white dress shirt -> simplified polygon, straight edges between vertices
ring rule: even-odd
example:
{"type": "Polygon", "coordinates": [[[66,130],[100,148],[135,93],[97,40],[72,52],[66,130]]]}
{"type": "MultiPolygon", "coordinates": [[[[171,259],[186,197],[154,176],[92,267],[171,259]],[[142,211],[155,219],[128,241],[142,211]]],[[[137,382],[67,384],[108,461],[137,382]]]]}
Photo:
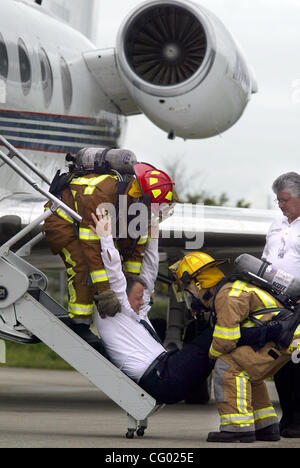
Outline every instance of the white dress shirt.
{"type": "Polygon", "coordinates": [[[112,235],[105,238],[101,238],[101,255],[109,279],[110,287],[116,294],[121,305],[121,312],[112,317],[101,318],[98,313],[96,321],[98,332],[101,337],[110,360],[113,363],[132,379],[138,381],[152,362],[165,350],[162,345],[157,342],[139,321],[142,319],[147,321],[151,325],[147,315],[151,307],[150,301],[158,271],[159,258],[158,253],[158,239],[149,239],[146,246],[140,276],[145,282],[147,286],[144,292],[144,304],[137,315],[130,306],[126,292],[126,279],[123,273],[119,251],[115,248],[112,235]]]}
{"type": "Polygon", "coordinates": [[[274,265],[275,268],[283,270],[296,277],[300,278],[300,217],[296,218],[293,222],[289,223],[286,216],[282,216],[276,219],[270,226],[266,239],[266,244],[263,252],[262,257],[274,265]]]}

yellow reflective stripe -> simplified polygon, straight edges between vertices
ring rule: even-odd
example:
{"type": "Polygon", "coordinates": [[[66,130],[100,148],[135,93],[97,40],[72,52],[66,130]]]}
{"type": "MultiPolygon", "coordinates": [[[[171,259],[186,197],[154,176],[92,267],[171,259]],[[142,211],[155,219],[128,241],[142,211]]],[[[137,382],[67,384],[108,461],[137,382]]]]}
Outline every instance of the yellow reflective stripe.
{"type": "Polygon", "coordinates": [[[226,414],[220,415],[221,423],[221,425],[226,425],[233,424],[238,425],[241,427],[247,426],[251,424],[254,424],[254,417],[253,413],[239,414],[241,413],[235,413],[231,414],[226,414]]]}
{"type": "Polygon", "coordinates": [[[76,291],[74,287],[73,282],[71,279],[69,282],[68,280],[68,286],[69,302],[71,303],[75,303],[77,298],[76,293],[76,291]]]}
{"type": "Polygon", "coordinates": [[[58,208],[56,211],[56,212],[60,217],[69,222],[72,223],[74,222],[72,218],[68,217],[68,216],[62,209],[58,208]]]}
{"type": "Polygon", "coordinates": [[[141,267],[141,262],[137,262],[126,261],[123,265],[123,269],[125,272],[132,273],[140,273],[141,267]]]}
{"type": "Polygon", "coordinates": [[[84,228],[79,228],[79,239],[82,240],[90,240],[88,241],[94,240],[98,240],[100,239],[98,235],[95,233],[94,233],[92,229],[84,228]]]}
{"type": "Polygon", "coordinates": [[[73,303],[69,303],[68,306],[68,311],[70,314],[70,316],[83,315],[91,315],[93,312],[93,304],[85,304],[73,303]]]}
{"type": "Polygon", "coordinates": [[[87,187],[84,191],[84,195],[88,195],[93,194],[94,191],[97,185],[109,177],[112,178],[117,179],[117,176],[112,176],[108,174],[105,174],[100,176],[92,178],[88,178],[82,177],[76,178],[71,181],[71,184],[76,185],[86,185],[87,187]]]}
{"type": "Polygon", "coordinates": [[[108,277],[105,269],[101,269],[103,270],[96,270],[91,272],[90,274],[93,284],[96,283],[101,282],[108,281],[108,277]]]}
{"type": "MultiPolygon", "coordinates": [[[[249,328],[257,326],[254,322],[250,320],[247,320],[241,324],[242,327],[249,328]]],[[[255,317],[257,319],[261,319],[266,314],[261,314],[255,315],[257,314],[251,314],[251,316],[255,317]]],[[[274,312],[270,311],[270,312],[274,317],[280,313],[280,311],[274,312]]],[[[259,312],[261,309],[261,308],[256,310],[259,312]]]]}
{"type": "Polygon", "coordinates": [[[259,297],[265,306],[266,308],[277,307],[277,304],[275,300],[272,296],[265,292],[257,288],[247,288],[249,292],[250,291],[254,291],[259,297]]]}
{"type": "Polygon", "coordinates": [[[71,191],[73,198],[74,202],[74,206],[77,213],[78,211],[78,204],[76,200],[77,191],[73,190],[71,190],[71,191]]]}
{"type": "Polygon", "coordinates": [[[239,413],[243,413],[246,414],[247,412],[247,385],[248,375],[243,371],[237,376],[236,377],[236,392],[237,390],[236,402],[239,413]]]}
{"type": "Polygon", "coordinates": [[[234,340],[239,339],[241,335],[240,330],[240,326],[230,328],[222,327],[215,325],[214,334],[213,332],[213,337],[222,338],[220,339],[234,340]]]}
{"type": "Polygon", "coordinates": [[[86,188],[84,192],[84,195],[89,195],[93,194],[94,191],[96,187],[94,186],[90,186],[86,188]]]}
{"type": "Polygon", "coordinates": [[[148,235],[143,235],[145,236],[141,236],[138,242],[138,245],[142,245],[146,243],[148,239],[148,235]]]}
{"type": "MultiPolygon", "coordinates": [[[[58,208],[57,209],[55,212],[58,213],[56,214],[67,221],[71,223],[74,223],[74,220],[72,218],[68,217],[68,216],[62,209],[58,208]]],[[[44,209],[44,211],[46,211],[50,209],[50,208],[46,206],[44,209]]]]}
{"type": "Polygon", "coordinates": [[[254,417],[255,421],[256,421],[268,418],[273,417],[277,418],[277,415],[273,407],[271,406],[269,407],[263,408],[258,410],[254,410],[254,417]]]}
{"type": "Polygon", "coordinates": [[[229,291],[229,296],[240,297],[238,296],[242,293],[244,286],[248,283],[238,280],[233,283],[230,293],[229,291]]]}
{"type": "Polygon", "coordinates": [[[300,336],[300,325],[298,325],[294,333],[293,338],[287,350],[291,352],[297,349],[298,351],[300,348],[300,344],[299,340],[300,336]]]}
{"type": "Polygon", "coordinates": [[[89,178],[81,177],[77,178],[73,178],[70,184],[71,185],[86,185],[90,186],[91,185],[95,185],[99,183],[108,177],[110,176],[106,174],[107,175],[103,175],[96,177],[89,178]]]}
{"type": "Polygon", "coordinates": [[[222,355],[222,353],[214,349],[212,345],[211,345],[209,350],[209,354],[214,357],[217,358],[222,355]]]}
{"type": "Polygon", "coordinates": [[[239,297],[239,296],[243,291],[248,292],[255,292],[261,300],[263,302],[264,306],[268,308],[273,307],[277,307],[277,304],[274,298],[266,292],[259,289],[255,287],[248,287],[246,282],[243,282],[239,280],[238,280],[233,283],[230,293],[229,291],[229,296],[239,297]]]}
{"type": "Polygon", "coordinates": [[[66,270],[68,277],[68,282],[72,280],[74,277],[75,275],[76,277],[76,272],[74,271],[72,267],[71,267],[66,270]]]}
{"type": "Polygon", "coordinates": [[[300,337],[300,325],[298,325],[294,333],[294,338],[299,337],[300,337]]]}
{"type": "Polygon", "coordinates": [[[63,255],[64,254],[66,262],[73,266],[73,267],[76,266],[76,262],[72,259],[70,251],[69,251],[65,248],[63,248],[62,251],[63,255]]]}
{"type": "Polygon", "coordinates": [[[241,324],[242,327],[249,328],[257,326],[255,323],[249,320],[246,321],[241,324]]]}

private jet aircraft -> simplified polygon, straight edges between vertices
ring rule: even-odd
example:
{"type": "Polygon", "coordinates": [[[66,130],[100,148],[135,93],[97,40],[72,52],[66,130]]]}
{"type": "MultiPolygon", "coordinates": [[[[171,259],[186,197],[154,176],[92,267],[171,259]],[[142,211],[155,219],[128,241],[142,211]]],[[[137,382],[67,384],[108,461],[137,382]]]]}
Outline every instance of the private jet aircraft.
{"type": "MultiPolygon", "coordinates": [[[[75,154],[82,147],[121,147],[127,119],[134,115],[143,114],[167,134],[169,139],[200,139],[219,135],[234,125],[242,115],[253,93],[258,92],[255,77],[244,56],[227,29],[212,12],[187,0],[152,0],[141,3],[129,13],[120,26],[115,47],[108,49],[97,49],[88,37],[93,27],[96,0],[85,0],[83,10],[81,0],[7,0],[1,4],[0,31],[0,135],[26,156],[42,179],[38,181],[45,190],[58,169],[65,171],[65,153],[75,154]]],[[[189,244],[189,249],[203,248],[213,256],[235,256],[244,251],[259,255],[267,229],[274,215],[271,211],[212,207],[200,207],[197,213],[191,205],[184,213],[177,206],[173,216],[162,223],[160,244],[163,261],[174,257],[174,248],[185,250],[188,242],[195,236],[197,242],[189,244]]],[[[41,214],[46,199],[33,188],[17,173],[0,160],[0,245],[41,214]]],[[[60,258],[51,255],[42,240],[24,258],[39,268],[61,268],[60,258]]],[[[21,171],[32,175],[32,171],[21,162],[21,171]]],[[[1,145],[1,150],[15,161],[15,156],[1,145]]],[[[38,225],[28,236],[35,236],[40,229],[38,225]]]]}
{"type": "MultiPolygon", "coordinates": [[[[143,113],[170,138],[199,139],[221,134],[236,123],[241,116],[257,86],[254,75],[242,53],[225,27],[213,13],[187,0],[146,1],[137,6],[124,20],[120,26],[115,47],[110,49],[97,49],[87,37],[92,29],[96,0],[86,0],[84,10],[80,0],[7,0],[1,7],[0,30],[0,132],[10,143],[23,152],[46,179],[51,180],[57,169],[65,170],[65,156],[67,152],[75,153],[84,146],[104,147],[108,146],[121,147],[128,117],[143,113]]],[[[205,207],[200,225],[193,225],[193,230],[204,232],[205,248],[261,247],[271,214],[253,211],[205,207]]],[[[19,175],[3,164],[0,170],[0,243],[40,214],[44,201],[19,175]]],[[[161,246],[167,246],[185,242],[185,236],[176,235],[187,225],[178,217],[172,221],[170,235],[162,235],[161,246]]],[[[32,252],[30,260],[39,266],[58,266],[56,259],[49,255],[41,242],[32,252]]],[[[167,224],[160,227],[168,233],[171,226],[167,224]]]]}
{"type": "MultiPolygon", "coordinates": [[[[65,325],[68,319],[64,310],[44,292],[47,278],[35,268],[61,268],[60,258],[51,254],[43,240],[21,253],[24,260],[4,246],[10,238],[41,215],[50,181],[58,169],[65,171],[65,153],[75,154],[83,147],[122,147],[127,118],[141,113],[167,134],[165,138],[174,139],[202,139],[219,135],[234,125],[242,115],[253,93],[258,92],[255,77],[244,56],[226,28],[212,12],[188,0],[150,0],[142,3],[132,10],[120,25],[115,47],[108,49],[97,49],[90,39],[97,0],[7,0],[1,4],[0,29],[0,139],[0,151],[8,158],[0,163],[0,337],[25,343],[44,342],[119,404],[136,421],[145,419],[155,408],[156,402],[148,395],[145,402],[145,391],[141,395],[140,388],[92,349],[86,348],[77,335],[65,325]],[[35,176],[42,191],[37,191],[35,184],[29,184],[24,174],[35,176]],[[31,164],[25,164],[10,148],[20,152],[31,164]],[[17,160],[19,169],[15,171],[7,162],[17,160]]],[[[235,257],[243,251],[260,256],[267,230],[275,214],[269,211],[218,207],[177,206],[173,216],[160,224],[161,261],[169,262],[186,250],[202,248],[215,257],[235,257]]],[[[41,227],[38,223],[27,235],[26,240],[36,237],[41,227]]]]}

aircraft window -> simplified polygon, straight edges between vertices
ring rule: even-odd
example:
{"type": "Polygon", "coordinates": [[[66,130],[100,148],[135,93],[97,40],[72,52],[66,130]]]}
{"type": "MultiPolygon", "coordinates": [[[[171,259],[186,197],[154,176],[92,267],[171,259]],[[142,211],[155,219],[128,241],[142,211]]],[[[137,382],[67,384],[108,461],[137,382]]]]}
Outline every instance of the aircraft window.
{"type": "Polygon", "coordinates": [[[0,35],[0,77],[6,79],[8,75],[8,56],[6,46],[3,38],[1,34],[0,35]]]}
{"type": "Polygon", "coordinates": [[[39,53],[40,66],[41,70],[42,84],[43,92],[46,105],[49,105],[50,102],[52,97],[53,91],[53,75],[51,65],[48,56],[43,48],[40,48],[39,53]]]}
{"type": "Polygon", "coordinates": [[[62,81],[63,98],[65,107],[67,110],[70,108],[72,99],[72,83],[71,76],[68,65],[63,57],[61,57],[60,62],[61,77],[62,81]]]}
{"type": "Polygon", "coordinates": [[[19,65],[20,67],[20,74],[22,86],[23,91],[26,96],[29,92],[31,87],[31,66],[28,51],[26,46],[22,39],[19,39],[18,44],[19,65]]]}

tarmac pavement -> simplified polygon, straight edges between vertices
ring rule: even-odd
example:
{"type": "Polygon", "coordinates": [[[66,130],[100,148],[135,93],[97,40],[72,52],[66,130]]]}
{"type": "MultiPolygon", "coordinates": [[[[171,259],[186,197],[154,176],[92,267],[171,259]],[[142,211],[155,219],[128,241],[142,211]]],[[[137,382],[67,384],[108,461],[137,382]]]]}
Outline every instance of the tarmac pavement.
{"type": "MultiPolygon", "coordinates": [[[[198,462],[199,448],[300,448],[300,439],[282,439],[278,442],[257,442],[249,444],[236,443],[232,444],[206,443],[207,432],[218,430],[219,420],[217,410],[213,398],[208,405],[189,405],[182,403],[167,406],[149,418],[149,425],[144,436],[126,440],[127,424],[127,415],[120,408],[82,376],[74,371],[57,371],[0,367],[0,448],[102,448],[103,456],[106,462],[125,462],[121,457],[126,447],[126,453],[140,453],[135,449],[151,449],[149,453],[159,454],[164,453],[166,448],[181,452],[181,457],[191,453],[191,462],[198,462]]],[[[269,382],[270,395],[279,416],[281,415],[276,390],[273,383],[269,382]]],[[[133,460],[129,460],[131,465],[139,464],[133,460]]],[[[151,462],[159,461],[152,458],[151,462]]]]}

